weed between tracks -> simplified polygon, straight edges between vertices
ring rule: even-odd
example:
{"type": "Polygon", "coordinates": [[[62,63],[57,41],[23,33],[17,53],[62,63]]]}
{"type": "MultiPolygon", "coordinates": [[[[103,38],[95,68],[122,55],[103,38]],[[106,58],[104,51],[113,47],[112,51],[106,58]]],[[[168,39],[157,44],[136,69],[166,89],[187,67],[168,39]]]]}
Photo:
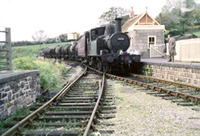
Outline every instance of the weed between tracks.
{"type": "Polygon", "coordinates": [[[31,113],[30,110],[30,108],[35,106],[35,104],[31,105],[31,106],[24,109],[18,109],[16,110],[16,114],[9,116],[7,119],[3,120],[0,121],[0,131],[2,131],[2,132],[7,130],[10,128],[5,128],[4,125],[8,123],[12,122],[15,117],[25,117],[31,113]]]}

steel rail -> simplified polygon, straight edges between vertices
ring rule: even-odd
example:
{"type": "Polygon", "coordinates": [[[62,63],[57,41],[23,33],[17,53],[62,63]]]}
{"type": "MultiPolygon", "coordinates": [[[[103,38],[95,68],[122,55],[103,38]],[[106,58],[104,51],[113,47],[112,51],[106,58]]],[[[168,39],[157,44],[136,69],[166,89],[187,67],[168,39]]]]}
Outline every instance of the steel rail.
{"type": "MultiPolygon", "coordinates": [[[[124,81],[137,85],[145,87],[148,89],[152,89],[153,91],[164,92],[168,94],[169,95],[175,96],[178,97],[185,99],[187,99],[193,101],[194,101],[195,105],[196,104],[200,103],[200,97],[192,96],[194,95],[187,94],[172,90],[156,86],[146,83],[130,79],[125,78],[118,76],[106,73],[105,74],[106,76],[112,78],[113,78],[124,81]]],[[[90,67],[88,67],[88,68],[93,70],[101,74],[102,72],[90,67]]],[[[188,87],[195,88],[195,86],[188,85],[188,87]]],[[[185,84],[179,83],[183,86],[185,84]]],[[[163,82],[164,82],[164,80],[162,80],[163,82]]],[[[169,82],[167,81],[165,81],[165,82],[169,82]]],[[[159,78],[158,80],[160,80],[159,78]]]]}
{"type": "Polygon", "coordinates": [[[79,63],[76,61],[68,60],[64,60],[64,62],[73,63],[79,63]]]}
{"type": "MultiPolygon", "coordinates": [[[[41,94],[45,93],[48,89],[54,85],[56,84],[54,83],[51,84],[51,85],[44,90],[41,94]]],[[[68,69],[63,75],[63,76],[69,72],[73,67],[72,67],[68,69]]],[[[1,64],[1,63],[0,62],[0,64],[1,64]]],[[[68,82],[67,81],[67,83],[68,83],[68,82]]]]}
{"type": "Polygon", "coordinates": [[[168,94],[168,95],[172,95],[178,97],[184,98],[185,99],[192,100],[196,103],[198,103],[199,102],[200,104],[200,97],[192,96],[192,95],[179,92],[173,90],[167,89],[160,87],[156,86],[146,83],[145,83],[138,81],[134,80],[121,77],[110,74],[106,74],[106,76],[113,78],[114,78],[124,81],[137,85],[146,87],[148,89],[152,89],[154,91],[164,92],[168,94]]]}
{"type": "Polygon", "coordinates": [[[105,74],[104,72],[102,79],[102,83],[101,85],[99,81],[99,92],[98,99],[96,103],[92,113],[89,121],[86,128],[84,133],[83,136],[87,136],[90,130],[93,120],[95,115],[100,102],[104,88],[105,78],[105,74]]]}
{"type": "Polygon", "coordinates": [[[49,107],[50,107],[53,101],[59,98],[68,91],[73,84],[77,81],[86,73],[87,69],[87,67],[85,67],[85,69],[83,73],[79,76],[71,83],[69,83],[62,88],[61,91],[58,92],[52,99],[47,102],[42,106],[38,109],[26,117],[18,123],[1,135],[4,136],[9,136],[14,135],[19,131],[23,131],[22,128],[26,126],[28,124],[32,123],[34,119],[38,117],[42,111],[44,111],[49,107]]]}
{"type": "MultiPolygon", "coordinates": [[[[81,77],[85,74],[86,74],[87,68],[86,66],[86,68],[82,74],[78,77],[78,79],[73,81],[70,85],[70,87],[81,77]]],[[[58,99],[64,96],[66,93],[70,88],[67,89],[60,93],[58,97],[55,99],[58,99]]]]}
{"type": "Polygon", "coordinates": [[[42,106],[38,109],[22,120],[18,123],[3,134],[2,136],[8,136],[16,134],[18,131],[18,130],[22,131],[22,128],[28,124],[30,119],[31,123],[32,121],[32,120],[36,118],[38,116],[40,116],[40,112],[46,108],[48,108],[51,102],[53,102],[54,99],[65,89],[69,86],[69,82],[65,87],[50,100],[47,102],[42,106]]]}
{"type": "Polygon", "coordinates": [[[200,87],[186,84],[176,82],[163,80],[164,79],[160,79],[148,76],[141,75],[130,73],[128,74],[131,76],[140,78],[147,79],[154,81],[159,82],[167,83],[180,86],[181,87],[189,87],[195,89],[195,91],[200,91],[200,87]]]}

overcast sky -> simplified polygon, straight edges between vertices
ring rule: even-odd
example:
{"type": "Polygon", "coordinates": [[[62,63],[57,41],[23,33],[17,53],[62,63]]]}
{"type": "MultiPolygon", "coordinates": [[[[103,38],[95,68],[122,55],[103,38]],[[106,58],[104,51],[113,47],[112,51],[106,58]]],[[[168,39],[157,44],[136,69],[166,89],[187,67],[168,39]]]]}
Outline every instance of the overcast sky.
{"type": "MultiPolygon", "coordinates": [[[[161,9],[165,3],[165,0],[0,0],[0,30],[4,30],[5,27],[10,27],[12,36],[11,37],[12,41],[32,40],[32,36],[36,31],[40,30],[44,30],[48,37],[52,38],[60,34],[72,32],[78,32],[82,34],[84,31],[88,30],[97,26],[99,21],[98,19],[104,12],[108,11],[110,7],[119,7],[125,8],[130,10],[132,5],[135,14],[140,14],[146,11],[146,7],[148,7],[148,13],[154,18],[160,13],[161,9]]],[[[3,34],[0,33],[0,40],[2,40],[3,34]]]]}

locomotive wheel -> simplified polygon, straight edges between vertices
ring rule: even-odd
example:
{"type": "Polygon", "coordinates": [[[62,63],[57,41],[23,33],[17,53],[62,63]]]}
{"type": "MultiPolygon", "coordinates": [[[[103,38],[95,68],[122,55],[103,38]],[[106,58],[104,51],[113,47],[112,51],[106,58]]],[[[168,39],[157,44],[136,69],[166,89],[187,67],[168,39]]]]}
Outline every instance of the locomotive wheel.
{"type": "Polygon", "coordinates": [[[97,69],[98,68],[96,59],[93,59],[93,66],[91,66],[95,69],[97,69]]]}
{"type": "Polygon", "coordinates": [[[94,59],[90,60],[89,65],[93,68],[95,69],[96,66],[94,60],[92,60],[94,59]]]}
{"type": "Polygon", "coordinates": [[[92,66],[95,70],[96,68],[96,66],[94,60],[92,63],[92,66]]]}
{"type": "Polygon", "coordinates": [[[112,71],[112,67],[110,63],[109,66],[109,71],[107,72],[111,73],[112,71]]]}
{"type": "Polygon", "coordinates": [[[99,59],[97,66],[98,64],[98,70],[101,71],[102,71],[102,63],[99,59]]]}
{"type": "Polygon", "coordinates": [[[91,66],[93,66],[93,61],[91,59],[89,62],[89,66],[93,67],[91,66]]]}
{"type": "Polygon", "coordinates": [[[103,65],[103,72],[106,72],[104,73],[108,72],[109,68],[109,67],[108,63],[107,65],[103,65]]]}

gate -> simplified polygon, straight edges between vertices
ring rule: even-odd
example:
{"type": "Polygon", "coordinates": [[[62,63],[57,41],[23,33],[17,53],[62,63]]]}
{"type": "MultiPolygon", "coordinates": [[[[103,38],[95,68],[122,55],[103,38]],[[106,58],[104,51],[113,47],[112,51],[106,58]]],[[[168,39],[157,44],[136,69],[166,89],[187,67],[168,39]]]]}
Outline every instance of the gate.
{"type": "Polygon", "coordinates": [[[4,45],[2,46],[0,46],[0,72],[3,71],[12,71],[12,55],[11,40],[11,32],[10,28],[5,28],[5,31],[0,31],[1,32],[5,33],[5,36],[6,40],[4,41],[0,41],[0,43],[4,43],[4,45]]]}
{"type": "Polygon", "coordinates": [[[166,45],[160,45],[162,44],[158,45],[159,44],[155,45],[150,45],[150,58],[157,57],[163,57],[164,55],[164,51],[163,53],[164,49],[164,46],[166,45]]]}

